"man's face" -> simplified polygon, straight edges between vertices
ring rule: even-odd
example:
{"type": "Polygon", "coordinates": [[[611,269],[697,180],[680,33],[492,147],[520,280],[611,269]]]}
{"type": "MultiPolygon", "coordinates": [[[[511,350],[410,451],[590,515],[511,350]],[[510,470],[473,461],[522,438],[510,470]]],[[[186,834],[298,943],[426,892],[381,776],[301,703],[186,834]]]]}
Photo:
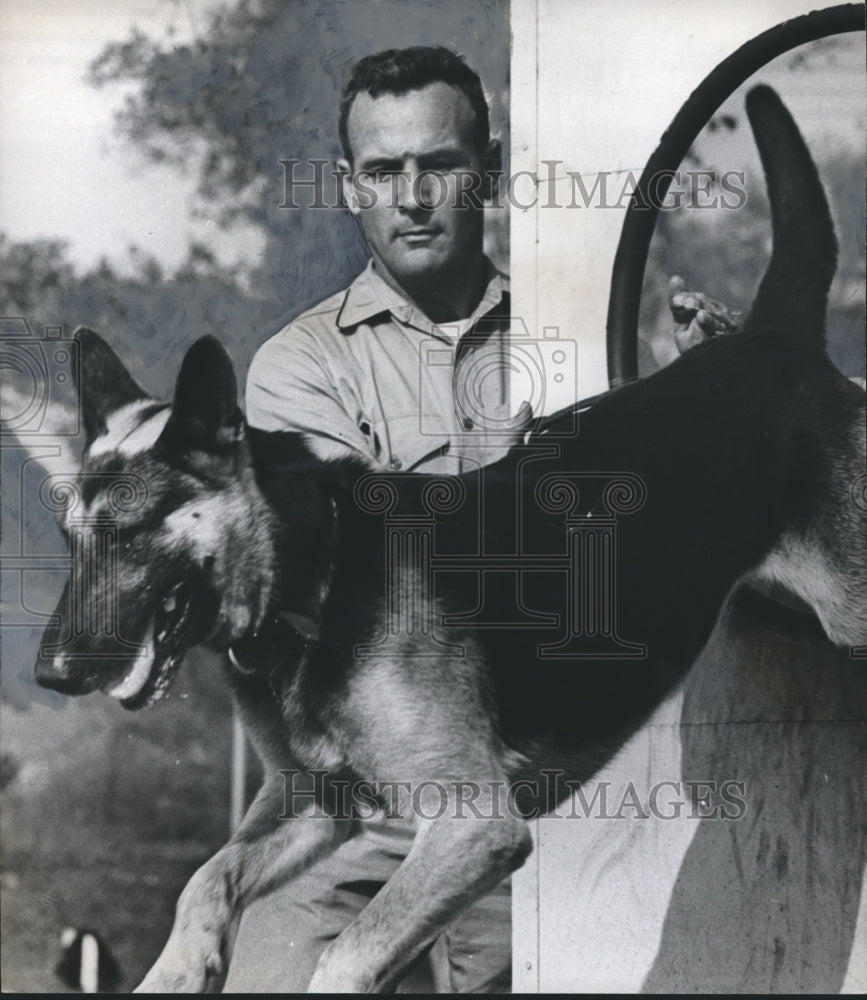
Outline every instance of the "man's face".
{"type": "Polygon", "coordinates": [[[378,266],[383,267],[399,285],[410,287],[424,279],[447,275],[482,253],[483,219],[481,199],[487,195],[482,170],[490,166],[493,144],[484,152],[478,148],[474,133],[475,120],[469,101],[460,90],[439,81],[400,96],[384,94],[376,98],[362,92],[351,105],[347,126],[353,164],[342,161],[346,202],[357,219],[378,266]]]}

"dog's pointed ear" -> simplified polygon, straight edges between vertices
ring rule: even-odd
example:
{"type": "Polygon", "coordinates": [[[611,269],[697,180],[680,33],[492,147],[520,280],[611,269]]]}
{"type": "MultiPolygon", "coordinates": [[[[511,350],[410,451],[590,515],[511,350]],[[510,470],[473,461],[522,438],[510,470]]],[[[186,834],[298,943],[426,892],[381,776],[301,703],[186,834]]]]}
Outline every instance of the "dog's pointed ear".
{"type": "Polygon", "coordinates": [[[222,451],[238,442],[243,435],[243,418],[238,405],[236,380],[232,362],[224,347],[215,337],[209,335],[198,340],[187,352],[177,379],[171,414],[159,440],[160,446],[174,452],[191,450],[222,451]]]}
{"type": "Polygon", "coordinates": [[[150,398],[129,373],[126,367],[110,346],[97,334],[86,328],[80,328],[74,335],[79,347],[80,364],[72,369],[79,393],[83,421],[87,440],[91,441],[106,432],[106,422],[111,413],[127,404],[150,398]]]}

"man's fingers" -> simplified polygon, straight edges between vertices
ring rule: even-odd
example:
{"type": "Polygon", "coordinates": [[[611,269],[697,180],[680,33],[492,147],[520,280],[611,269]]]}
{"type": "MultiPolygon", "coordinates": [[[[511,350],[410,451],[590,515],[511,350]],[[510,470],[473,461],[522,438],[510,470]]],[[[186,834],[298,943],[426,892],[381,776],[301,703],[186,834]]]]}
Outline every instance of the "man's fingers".
{"type": "Polygon", "coordinates": [[[669,280],[669,295],[670,297],[679,291],[684,291],[687,287],[685,280],[680,275],[673,275],[669,280]]]}
{"type": "Polygon", "coordinates": [[[526,438],[531,431],[531,426],[533,422],[533,413],[532,408],[529,402],[525,401],[521,403],[517,412],[507,420],[507,428],[510,434],[509,443],[509,448],[517,444],[524,443],[526,438]]]}
{"type": "Polygon", "coordinates": [[[675,339],[678,349],[681,353],[712,337],[728,333],[736,328],[729,317],[701,308],[696,310],[691,322],[678,324],[675,329],[675,339]]]}
{"type": "Polygon", "coordinates": [[[528,401],[523,401],[516,414],[509,418],[508,424],[510,428],[521,429],[527,426],[533,419],[533,413],[531,405],[528,401]]]}
{"type": "Polygon", "coordinates": [[[674,336],[678,351],[682,354],[698,344],[708,339],[708,335],[695,320],[687,325],[682,325],[676,328],[674,336]]]}
{"type": "Polygon", "coordinates": [[[704,309],[699,309],[696,313],[695,318],[695,322],[702,331],[711,336],[721,330],[722,326],[717,316],[710,312],[704,309]]]}
{"type": "Polygon", "coordinates": [[[712,335],[736,332],[737,324],[728,310],[719,303],[710,301],[696,312],[695,320],[708,334],[712,335]]]}
{"type": "Polygon", "coordinates": [[[703,304],[703,297],[696,293],[681,291],[670,296],[670,308],[675,322],[682,324],[689,324],[703,304]]]}
{"type": "Polygon", "coordinates": [[[677,322],[689,322],[691,316],[687,302],[690,295],[687,289],[686,283],[683,278],[674,274],[669,280],[668,291],[668,298],[670,310],[677,322]]]}
{"type": "Polygon", "coordinates": [[[671,312],[675,323],[684,326],[697,322],[702,329],[710,335],[735,332],[738,327],[737,321],[725,305],[699,292],[678,289],[670,291],[669,302],[671,312]]]}
{"type": "MultiPolygon", "coordinates": [[[[654,344],[653,349],[656,362],[663,365],[678,355],[704,341],[718,335],[737,332],[738,326],[733,314],[721,303],[702,293],[689,290],[683,278],[675,274],[669,279],[668,294],[669,307],[675,324],[673,341],[667,340],[669,347],[663,352],[661,344],[654,344]]],[[[657,341],[664,342],[666,338],[658,337],[657,341]]]]}

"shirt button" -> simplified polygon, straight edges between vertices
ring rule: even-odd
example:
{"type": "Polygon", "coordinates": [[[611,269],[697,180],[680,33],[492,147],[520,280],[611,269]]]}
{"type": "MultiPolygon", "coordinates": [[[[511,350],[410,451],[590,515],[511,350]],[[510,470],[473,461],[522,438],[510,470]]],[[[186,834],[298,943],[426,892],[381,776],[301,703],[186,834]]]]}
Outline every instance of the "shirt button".
{"type": "Polygon", "coordinates": [[[472,419],[468,417],[464,417],[462,421],[463,428],[466,430],[472,430],[474,425],[472,419]]]}
{"type": "Polygon", "coordinates": [[[402,468],[402,463],[400,459],[396,457],[392,457],[390,464],[390,467],[395,470],[398,470],[402,468]]]}

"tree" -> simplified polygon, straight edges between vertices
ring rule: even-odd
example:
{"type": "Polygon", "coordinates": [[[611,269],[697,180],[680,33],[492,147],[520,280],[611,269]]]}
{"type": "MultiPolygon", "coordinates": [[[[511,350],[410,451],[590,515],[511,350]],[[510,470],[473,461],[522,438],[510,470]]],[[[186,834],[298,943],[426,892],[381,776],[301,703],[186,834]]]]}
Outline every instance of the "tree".
{"type": "Polygon", "coordinates": [[[337,188],[329,169],[324,171],[326,210],[306,210],[313,198],[309,188],[299,188],[296,199],[286,198],[289,175],[281,161],[298,160],[294,177],[302,181],[314,177],[313,160],[332,162],[340,153],[337,126],[338,97],[346,69],[359,58],[371,51],[410,44],[444,44],[463,53],[490,89],[493,129],[500,132],[506,147],[507,83],[509,56],[508,5],[487,2],[469,5],[460,0],[436,0],[423,6],[392,0],[319,3],[241,0],[212,12],[200,37],[188,44],[159,41],[136,29],[127,40],[109,45],[92,64],[89,77],[96,86],[135,83],[136,89],[117,116],[118,126],[151,160],[197,171],[200,210],[226,228],[242,220],[260,227],[267,239],[263,258],[248,265],[246,277],[257,294],[274,305],[274,314],[284,320],[343,285],[362,267],[367,256],[349,215],[337,207],[337,188]]]}
{"type": "Polygon", "coordinates": [[[4,315],[33,316],[37,313],[48,316],[57,313],[63,292],[74,279],[73,268],[66,256],[66,244],[63,240],[43,239],[26,242],[9,240],[5,234],[0,233],[0,304],[4,315]]]}

